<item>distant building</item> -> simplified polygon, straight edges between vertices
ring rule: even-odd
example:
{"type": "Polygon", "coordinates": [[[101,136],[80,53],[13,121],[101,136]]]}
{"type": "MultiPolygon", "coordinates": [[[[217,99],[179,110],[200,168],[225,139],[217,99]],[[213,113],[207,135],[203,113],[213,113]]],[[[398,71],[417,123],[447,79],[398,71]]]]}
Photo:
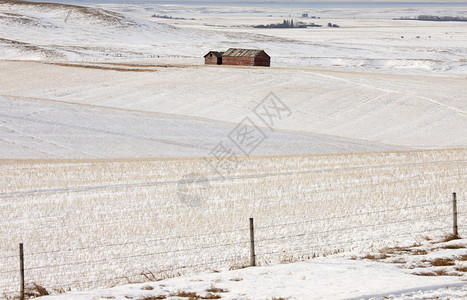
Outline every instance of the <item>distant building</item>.
{"type": "Polygon", "coordinates": [[[234,65],[257,66],[265,66],[270,67],[270,57],[264,50],[248,49],[241,49],[229,48],[222,56],[222,64],[227,65],[234,65]]]}
{"type": "Polygon", "coordinates": [[[239,49],[231,48],[224,52],[210,51],[204,56],[205,60],[205,64],[230,65],[260,66],[270,66],[270,57],[264,50],[254,49],[239,49]]]}
{"type": "Polygon", "coordinates": [[[222,65],[222,58],[223,52],[211,51],[204,56],[205,60],[205,64],[213,64],[222,65]]]}

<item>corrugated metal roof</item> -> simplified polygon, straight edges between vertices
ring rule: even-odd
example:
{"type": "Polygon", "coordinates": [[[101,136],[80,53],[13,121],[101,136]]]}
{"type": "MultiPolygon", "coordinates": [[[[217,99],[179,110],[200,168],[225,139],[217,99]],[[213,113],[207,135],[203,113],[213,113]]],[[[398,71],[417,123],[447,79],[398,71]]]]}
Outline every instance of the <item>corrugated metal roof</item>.
{"type": "Polygon", "coordinates": [[[230,48],[223,54],[224,58],[225,56],[238,57],[254,57],[262,51],[264,50],[252,49],[244,49],[230,48]]]}
{"type": "Polygon", "coordinates": [[[205,57],[211,53],[215,56],[219,58],[221,58],[223,56],[224,52],[212,51],[208,52],[204,57],[205,57]]]}

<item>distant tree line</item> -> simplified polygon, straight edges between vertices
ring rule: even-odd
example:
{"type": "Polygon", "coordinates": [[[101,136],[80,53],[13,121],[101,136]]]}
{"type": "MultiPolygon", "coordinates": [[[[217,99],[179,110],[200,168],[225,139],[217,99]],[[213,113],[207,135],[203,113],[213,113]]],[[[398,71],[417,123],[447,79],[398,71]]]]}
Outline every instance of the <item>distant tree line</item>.
{"type": "Polygon", "coordinates": [[[465,17],[444,16],[440,17],[441,16],[426,15],[421,15],[417,17],[408,17],[394,18],[394,20],[410,20],[429,21],[450,21],[467,22],[467,18],[465,17]]]}
{"type": "Polygon", "coordinates": [[[181,17],[174,17],[166,15],[161,15],[153,14],[152,17],[157,18],[169,19],[180,20],[195,20],[195,18],[191,18],[189,19],[181,17]]]}
{"type": "Polygon", "coordinates": [[[257,25],[253,27],[255,28],[297,28],[316,27],[321,27],[321,25],[313,24],[315,23],[308,24],[298,21],[294,21],[293,19],[291,20],[283,20],[283,22],[281,23],[272,24],[264,25],[257,25]]]}

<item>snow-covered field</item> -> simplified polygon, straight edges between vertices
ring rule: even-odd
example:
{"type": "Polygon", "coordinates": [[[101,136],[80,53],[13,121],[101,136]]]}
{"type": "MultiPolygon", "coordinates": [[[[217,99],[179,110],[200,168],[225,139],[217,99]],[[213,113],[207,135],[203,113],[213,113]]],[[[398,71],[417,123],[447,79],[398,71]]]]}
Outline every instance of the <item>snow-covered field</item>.
{"type": "Polygon", "coordinates": [[[1,165],[3,192],[0,222],[3,271],[0,275],[3,290],[12,292],[17,285],[17,242],[25,242],[27,279],[54,291],[102,287],[148,279],[152,280],[189,272],[237,267],[248,264],[248,217],[255,217],[257,260],[260,265],[305,259],[341,252],[360,254],[390,246],[407,245],[429,238],[439,238],[451,232],[451,191],[458,191],[460,233],[465,235],[466,223],[465,186],[467,182],[466,150],[434,150],[430,151],[343,154],[304,156],[242,158],[231,173],[222,178],[201,159],[77,161],[4,161],[1,165]],[[207,178],[205,183],[180,182],[180,176],[195,172],[207,178]]]}
{"type": "MultiPolygon", "coordinates": [[[[341,28],[319,28],[270,30],[239,27],[231,22],[244,22],[242,18],[257,22],[267,20],[264,9],[257,11],[234,8],[126,5],[100,5],[116,12],[70,6],[24,5],[2,1],[0,25],[4,46],[0,49],[2,57],[16,60],[0,62],[0,96],[19,98],[23,101],[36,100],[52,100],[112,108],[179,115],[231,123],[233,127],[244,118],[272,91],[291,109],[293,115],[277,124],[277,129],[351,139],[348,146],[338,141],[341,152],[384,149],[464,147],[467,143],[465,129],[467,110],[465,98],[467,27],[466,22],[408,22],[388,20],[388,15],[397,11],[367,11],[374,19],[350,18],[352,11],[325,11],[351,23],[341,28]],[[204,66],[202,57],[209,49],[224,50],[229,47],[257,47],[266,49],[272,56],[273,68],[213,67],[204,66]],[[347,59],[358,60],[357,55],[370,60],[373,55],[385,63],[370,64],[338,63],[347,59]],[[197,19],[195,20],[169,20],[149,17],[154,13],[197,19]],[[425,38],[400,38],[399,34],[407,30],[425,38]],[[390,63],[393,54],[405,65],[403,75],[399,65],[390,63]],[[363,140],[384,145],[352,147],[363,140]],[[226,27],[215,27],[202,25],[210,21],[223,22],[226,27]],[[332,58],[326,63],[319,63],[323,50],[332,58]]],[[[68,157],[123,157],[198,156],[203,153],[177,150],[168,155],[165,148],[152,152],[141,145],[117,152],[89,151],[89,147],[80,143],[68,152],[69,141],[60,149],[62,141],[47,138],[45,142],[59,147],[48,151],[51,158],[68,157]]],[[[288,154],[336,152],[335,147],[324,144],[330,137],[323,137],[324,142],[315,147],[303,147],[288,154]]],[[[30,136],[28,130],[12,126],[6,128],[30,136]]],[[[167,140],[164,130],[159,130],[154,139],[167,140]]],[[[462,7],[453,11],[447,9],[446,14],[462,14],[462,7]]],[[[21,150],[11,149],[15,157],[22,157],[21,150]]],[[[264,155],[285,153],[280,151],[265,151],[264,155]]],[[[101,144],[106,148],[112,147],[104,139],[101,144]]],[[[114,110],[105,110],[110,115],[113,119],[114,110]]],[[[279,13],[273,9],[272,14],[280,18],[279,13]]],[[[212,127],[219,127],[218,122],[212,122],[212,127]]],[[[38,150],[36,157],[45,156],[38,150]]],[[[327,22],[323,19],[309,19],[321,22],[327,22]]],[[[4,120],[5,127],[12,120],[4,120]]],[[[73,112],[79,118],[87,118],[73,112]]],[[[216,136],[208,133],[209,138],[216,136]]]]}
{"type": "Polygon", "coordinates": [[[18,288],[17,249],[19,241],[25,244],[26,282],[39,284],[52,292],[76,291],[191,274],[159,282],[62,295],[78,299],[165,297],[175,299],[181,290],[205,295],[211,286],[229,290],[219,295],[227,299],[315,298],[340,299],[390,296],[406,298],[441,297],[450,298],[466,296],[463,272],[453,269],[439,276],[416,276],[413,272],[439,270],[423,264],[436,258],[427,253],[414,263],[408,255],[397,258],[406,262],[392,265],[390,258],[361,260],[368,253],[380,253],[384,248],[417,244],[422,250],[456,259],[455,267],[463,268],[465,249],[441,250],[427,244],[427,238],[440,239],[452,231],[452,192],[458,192],[460,235],[466,235],[467,137],[467,23],[395,21],[391,18],[423,14],[467,16],[467,8],[316,9],[308,12],[321,18],[300,19],[303,9],[287,8],[129,4],[96,4],[91,7],[0,0],[0,173],[0,294],[10,298],[18,288]],[[247,117],[266,137],[248,156],[227,156],[228,172],[219,174],[212,166],[221,162],[215,151],[247,117]],[[204,66],[202,57],[208,50],[225,50],[230,47],[263,48],[272,56],[272,68],[204,66]],[[254,113],[272,91],[285,104],[288,111],[270,129],[254,113]],[[247,26],[280,22],[289,18],[321,24],[322,28],[294,29],[256,29],[247,26]],[[258,268],[238,269],[248,264],[248,217],[254,217],[258,268]],[[187,20],[152,18],[151,14],[168,15],[187,20]],[[326,28],[328,22],[340,24],[341,28],[326,28]],[[222,273],[192,274],[215,270],[222,273]]]}
{"type": "MultiPolygon", "coordinates": [[[[134,157],[197,157],[206,156],[234,129],[237,124],[170,114],[154,113],[72,104],[46,100],[5,97],[0,96],[0,157],[5,158],[111,158],[134,157]]],[[[392,150],[399,147],[339,137],[315,134],[265,130],[267,139],[256,148],[253,154],[260,155],[285,155],[319,153],[333,153],[392,150]]]]}
{"type": "Polygon", "coordinates": [[[49,297],[45,299],[100,299],[104,298],[121,299],[151,299],[150,297],[160,297],[154,299],[185,299],[181,295],[194,295],[207,298],[215,294],[223,299],[464,299],[467,291],[463,281],[465,277],[460,270],[465,270],[467,257],[465,240],[457,240],[446,243],[438,243],[424,242],[408,248],[386,248],[375,256],[388,256],[384,260],[391,261],[385,264],[380,261],[384,259],[358,260],[334,256],[305,262],[244,269],[186,276],[150,283],[128,285],[110,289],[79,293],[72,293],[65,296],[49,297]],[[415,276],[411,275],[431,271],[438,272],[444,271],[450,275],[442,278],[431,276],[415,276]],[[447,266],[430,266],[439,264],[444,261],[447,266]]]}
{"type": "MultiPolygon", "coordinates": [[[[0,73],[3,79],[0,88],[0,95],[11,96],[33,100],[57,100],[65,102],[194,117],[231,123],[232,128],[245,117],[272,91],[290,108],[292,114],[277,124],[277,128],[288,131],[336,136],[402,147],[432,148],[449,147],[461,147],[467,145],[467,136],[465,132],[467,105],[465,94],[466,79],[447,77],[394,75],[287,68],[239,68],[194,66],[190,67],[141,67],[150,72],[118,72],[110,68],[133,68],[122,65],[105,66],[111,70],[65,66],[39,62],[2,62],[0,66],[0,73]]],[[[142,156],[135,147],[135,157],[142,156]]],[[[303,153],[317,153],[312,150],[303,153]]]]}
{"type": "Polygon", "coordinates": [[[428,22],[421,24],[416,22],[391,20],[403,16],[416,16],[420,14],[467,16],[467,7],[410,9],[317,9],[311,10],[288,8],[273,9],[249,7],[233,7],[161,5],[102,4],[96,6],[119,13],[98,12],[69,6],[54,7],[17,5],[5,0],[1,2],[0,28],[2,33],[2,57],[12,59],[19,58],[65,60],[114,60],[123,58],[168,60],[179,63],[201,64],[203,54],[213,49],[224,50],[230,47],[261,48],[271,54],[273,66],[337,66],[368,69],[398,70],[405,73],[410,70],[440,73],[466,73],[466,40],[467,24],[460,22],[428,22]],[[254,29],[246,26],[275,23],[292,18],[297,20],[321,24],[323,28],[293,29],[254,29]],[[154,14],[196,19],[192,20],[168,20],[150,17],[154,14]],[[299,19],[303,11],[321,19],[299,19]],[[337,23],[342,28],[326,28],[328,22],[337,23]]]}

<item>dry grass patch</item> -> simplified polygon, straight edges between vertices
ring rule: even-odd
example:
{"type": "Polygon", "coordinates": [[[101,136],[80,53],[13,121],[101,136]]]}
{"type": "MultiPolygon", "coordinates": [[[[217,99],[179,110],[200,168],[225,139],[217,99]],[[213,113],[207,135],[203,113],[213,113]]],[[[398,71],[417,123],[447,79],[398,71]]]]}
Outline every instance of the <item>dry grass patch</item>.
{"type": "Polygon", "coordinates": [[[225,293],[229,292],[228,290],[216,287],[213,285],[211,285],[211,287],[205,291],[212,293],[225,293]]]}
{"type": "Polygon", "coordinates": [[[87,64],[67,63],[50,63],[48,64],[52,64],[64,67],[72,67],[90,69],[107,70],[123,72],[155,72],[158,71],[153,69],[137,68],[133,68],[113,67],[103,66],[99,65],[87,64]]]}
{"type": "Polygon", "coordinates": [[[453,259],[449,258],[437,258],[432,261],[431,262],[432,266],[451,266],[455,265],[455,261],[453,259]]]}
{"type": "Polygon", "coordinates": [[[384,251],[383,253],[377,254],[368,254],[362,258],[365,258],[363,259],[374,260],[380,260],[385,259],[389,257],[384,251]]]}
{"type": "Polygon", "coordinates": [[[448,242],[454,240],[461,239],[458,235],[450,234],[448,235],[447,235],[440,241],[443,242],[448,242]]]}
{"type": "Polygon", "coordinates": [[[153,290],[154,288],[153,287],[149,285],[146,285],[142,287],[142,290],[153,290]]]}
{"type": "Polygon", "coordinates": [[[459,274],[455,273],[450,273],[448,270],[444,269],[440,269],[432,272],[416,273],[415,274],[415,275],[422,276],[459,276],[459,274]]]}
{"type": "Polygon", "coordinates": [[[159,295],[157,296],[148,296],[141,298],[137,299],[140,300],[160,300],[168,298],[164,295],[159,295]]]}
{"type": "Polygon", "coordinates": [[[244,269],[250,267],[247,265],[233,265],[229,267],[229,270],[233,270],[244,269]]]}
{"type": "Polygon", "coordinates": [[[408,248],[400,247],[396,246],[398,247],[387,248],[383,248],[381,251],[382,255],[384,255],[387,257],[388,255],[392,255],[405,254],[411,252],[412,250],[408,248]]]}
{"type": "Polygon", "coordinates": [[[411,254],[414,255],[425,255],[429,253],[426,250],[422,249],[415,249],[411,251],[411,254]]]}
{"type": "Polygon", "coordinates": [[[240,277],[236,278],[238,277],[234,278],[231,278],[230,281],[233,281],[238,282],[243,280],[243,278],[238,278],[240,277]]]}
{"type": "Polygon", "coordinates": [[[402,264],[406,263],[406,260],[404,258],[400,257],[401,258],[396,258],[390,261],[390,263],[398,264],[402,264]]]}
{"type": "Polygon", "coordinates": [[[457,244],[455,245],[446,245],[439,248],[441,249],[459,249],[466,248],[466,246],[464,245],[457,244]]]}
{"type": "Polygon", "coordinates": [[[210,293],[206,294],[208,295],[201,297],[200,295],[199,299],[218,299],[223,298],[219,295],[214,294],[210,293]]]}
{"type": "MultiPolygon", "coordinates": [[[[156,276],[153,272],[147,270],[147,271],[142,272],[140,275],[143,276],[146,280],[150,282],[159,281],[163,280],[164,277],[160,276],[156,276]]],[[[166,277],[170,277],[171,276],[166,276],[166,277]]]]}
{"type": "Polygon", "coordinates": [[[420,276],[435,276],[437,275],[433,272],[424,272],[422,273],[414,273],[415,275],[420,276]]]}
{"type": "Polygon", "coordinates": [[[180,291],[175,294],[172,295],[175,296],[180,297],[184,297],[191,298],[198,297],[198,295],[194,292],[193,292],[180,291]]]}
{"type": "Polygon", "coordinates": [[[281,257],[280,263],[282,264],[286,264],[295,262],[295,259],[292,257],[283,257],[282,259],[281,257]]]}
{"type": "Polygon", "coordinates": [[[439,269],[441,270],[436,270],[435,272],[436,276],[457,276],[459,275],[455,273],[451,273],[449,272],[445,269],[439,269]]]}
{"type": "Polygon", "coordinates": [[[220,295],[212,294],[214,293],[209,293],[204,296],[198,295],[198,294],[194,292],[190,292],[180,291],[175,294],[174,294],[170,296],[175,296],[185,298],[189,298],[189,300],[208,299],[220,299],[221,297],[220,295]]]}
{"type": "Polygon", "coordinates": [[[457,270],[455,271],[463,272],[467,272],[467,266],[459,266],[455,268],[457,270]]]}
{"type": "Polygon", "coordinates": [[[36,283],[32,283],[32,284],[26,286],[25,289],[25,296],[31,298],[45,296],[49,295],[49,292],[42,286],[36,283]]]}
{"type": "Polygon", "coordinates": [[[463,255],[456,259],[459,261],[467,261],[467,254],[465,254],[463,255]]]}

